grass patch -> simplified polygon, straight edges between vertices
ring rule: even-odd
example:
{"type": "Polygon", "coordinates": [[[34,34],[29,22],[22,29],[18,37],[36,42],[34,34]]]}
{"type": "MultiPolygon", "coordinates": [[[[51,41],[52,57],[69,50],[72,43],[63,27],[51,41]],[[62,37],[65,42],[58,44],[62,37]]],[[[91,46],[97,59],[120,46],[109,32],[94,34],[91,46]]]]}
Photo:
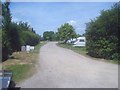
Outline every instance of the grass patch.
{"type": "Polygon", "coordinates": [[[61,47],[69,49],[74,51],[75,52],[80,53],[78,54],[86,55],[87,52],[85,47],[75,47],[69,44],[58,43],[57,45],[61,47]]]}
{"type": "Polygon", "coordinates": [[[7,66],[3,69],[10,70],[14,71],[13,72],[13,80],[17,82],[18,82],[22,79],[27,78],[28,72],[29,71],[30,71],[31,66],[28,64],[25,64],[21,65],[11,65],[13,66],[9,65],[11,66],[7,66]]]}
{"type": "Polygon", "coordinates": [[[34,50],[32,51],[29,52],[31,53],[23,52],[14,52],[11,56],[7,61],[3,62],[2,67],[3,65],[3,69],[8,70],[12,70],[13,74],[13,80],[17,83],[18,83],[23,80],[33,75],[33,74],[36,70],[35,65],[37,63],[40,47],[43,46],[45,43],[46,45],[46,42],[42,42],[40,43],[37,45],[36,45],[34,50]]]}

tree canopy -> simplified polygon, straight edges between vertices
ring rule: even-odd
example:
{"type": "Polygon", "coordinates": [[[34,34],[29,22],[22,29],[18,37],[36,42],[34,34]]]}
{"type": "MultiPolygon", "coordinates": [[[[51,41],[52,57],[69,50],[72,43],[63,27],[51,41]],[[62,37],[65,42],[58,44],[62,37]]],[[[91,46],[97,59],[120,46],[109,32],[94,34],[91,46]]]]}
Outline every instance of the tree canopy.
{"type": "Polygon", "coordinates": [[[53,41],[54,39],[54,32],[52,31],[45,31],[43,34],[44,41],[45,40],[53,41]]]}
{"type": "Polygon", "coordinates": [[[2,22],[2,59],[3,61],[7,59],[9,56],[10,55],[14,52],[16,51],[20,51],[21,45],[37,45],[39,42],[40,38],[38,34],[37,35],[34,29],[33,31],[33,28],[26,22],[18,22],[16,23],[11,21],[12,19],[12,13],[11,15],[9,7],[10,3],[10,2],[4,2],[6,3],[2,3],[2,19],[3,17],[2,22]]]}
{"type": "Polygon", "coordinates": [[[74,27],[68,23],[64,23],[66,24],[61,25],[59,29],[58,27],[58,32],[60,39],[60,40],[64,40],[66,44],[66,42],[67,40],[72,38],[76,37],[76,33],[74,27]]]}
{"type": "Polygon", "coordinates": [[[119,2],[114,5],[113,5],[111,9],[107,10],[103,10],[101,11],[101,15],[95,19],[90,22],[85,25],[87,25],[86,28],[86,37],[87,41],[86,45],[87,45],[88,54],[92,56],[97,57],[108,59],[117,59],[118,61],[118,57],[120,60],[120,54],[118,52],[119,48],[120,50],[120,45],[117,44],[119,44],[118,37],[118,29],[120,26],[120,21],[118,21],[118,18],[120,18],[118,15],[120,14],[120,2],[119,2]]]}

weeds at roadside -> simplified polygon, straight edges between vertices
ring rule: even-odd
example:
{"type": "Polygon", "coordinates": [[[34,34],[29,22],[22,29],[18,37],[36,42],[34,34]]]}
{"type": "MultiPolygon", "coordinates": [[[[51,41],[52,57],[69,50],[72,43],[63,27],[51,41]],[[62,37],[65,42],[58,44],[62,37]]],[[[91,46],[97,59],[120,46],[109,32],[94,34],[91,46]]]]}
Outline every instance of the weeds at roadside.
{"type": "Polygon", "coordinates": [[[25,52],[15,52],[11,55],[11,59],[10,57],[7,61],[3,62],[2,67],[3,65],[3,69],[8,70],[12,70],[13,74],[13,80],[17,83],[18,83],[23,80],[31,76],[32,76],[35,71],[35,65],[38,59],[39,52],[40,48],[41,47],[45,44],[47,43],[45,42],[41,42],[43,43],[39,43],[36,47],[35,45],[35,49],[29,53],[25,52]]]}

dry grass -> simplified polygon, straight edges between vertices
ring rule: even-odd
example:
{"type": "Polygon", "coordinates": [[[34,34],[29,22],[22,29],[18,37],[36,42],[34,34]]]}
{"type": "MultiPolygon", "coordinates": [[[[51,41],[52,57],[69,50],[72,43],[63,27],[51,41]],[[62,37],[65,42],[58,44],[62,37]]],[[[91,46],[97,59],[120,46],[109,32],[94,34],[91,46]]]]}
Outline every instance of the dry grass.
{"type": "Polygon", "coordinates": [[[31,76],[35,73],[36,70],[35,65],[36,64],[39,57],[38,58],[39,54],[39,51],[40,47],[44,45],[46,43],[41,43],[35,47],[35,50],[30,52],[31,53],[23,52],[14,52],[7,61],[6,61],[2,63],[3,69],[12,70],[13,72],[13,80],[18,83],[23,80],[31,76]]]}
{"type": "Polygon", "coordinates": [[[14,52],[10,58],[10,59],[4,62],[3,63],[3,67],[6,66],[10,65],[23,64],[31,64],[35,63],[37,58],[35,58],[39,55],[37,53],[33,53],[19,52],[14,52]]]}

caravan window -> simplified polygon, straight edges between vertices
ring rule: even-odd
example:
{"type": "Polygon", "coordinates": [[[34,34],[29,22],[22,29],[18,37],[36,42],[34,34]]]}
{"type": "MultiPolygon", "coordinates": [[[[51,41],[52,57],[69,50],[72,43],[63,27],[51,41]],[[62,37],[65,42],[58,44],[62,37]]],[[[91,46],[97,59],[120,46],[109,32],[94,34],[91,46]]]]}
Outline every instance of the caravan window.
{"type": "Polygon", "coordinates": [[[84,39],[80,39],[79,42],[85,42],[84,39]]]}

